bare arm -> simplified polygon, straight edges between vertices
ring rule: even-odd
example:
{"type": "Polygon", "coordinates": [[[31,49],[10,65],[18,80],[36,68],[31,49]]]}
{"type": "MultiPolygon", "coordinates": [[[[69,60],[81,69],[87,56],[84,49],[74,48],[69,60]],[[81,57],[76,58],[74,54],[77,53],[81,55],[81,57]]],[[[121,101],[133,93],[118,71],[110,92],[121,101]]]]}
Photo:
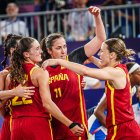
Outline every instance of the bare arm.
{"type": "Polygon", "coordinates": [[[67,60],[57,59],[49,59],[45,61],[44,62],[42,65],[43,69],[44,68],[47,66],[60,65],[73,71],[81,75],[86,76],[92,77],[97,79],[104,80],[109,80],[114,82],[114,87],[115,86],[117,87],[115,88],[121,88],[117,86],[121,86],[124,87],[126,83],[126,79],[125,76],[124,71],[116,68],[110,67],[106,67],[101,69],[93,68],[88,67],[83,65],[72,62],[66,61],[67,60]],[[122,80],[122,82],[120,85],[120,80],[122,80]],[[116,85],[115,84],[119,83],[119,85],[116,85]]]}
{"type": "Polygon", "coordinates": [[[14,96],[24,97],[26,98],[30,98],[31,95],[33,95],[34,89],[33,91],[34,87],[23,87],[20,85],[17,87],[11,90],[8,90],[9,83],[10,81],[10,77],[6,74],[10,73],[6,70],[5,70],[1,72],[0,75],[0,101],[1,99],[0,105],[0,109],[4,106],[7,100],[8,99],[14,96]]]}
{"type": "Polygon", "coordinates": [[[93,56],[88,59],[89,62],[95,64],[98,68],[102,68],[101,67],[100,59],[97,58],[93,56]]]}
{"type": "Polygon", "coordinates": [[[34,93],[34,87],[24,87],[20,85],[13,89],[9,90],[8,89],[10,82],[10,75],[7,75],[5,82],[5,89],[6,90],[0,91],[0,98],[1,100],[5,100],[15,96],[23,97],[27,98],[31,98],[31,97],[34,93]]]}
{"type": "Polygon", "coordinates": [[[6,77],[8,73],[8,71],[6,70],[4,70],[0,72],[0,90],[4,90],[4,85],[6,77]]]}
{"type": "Polygon", "coordinates": [[[87,57],[91,57],[93,55],[100,49],[101,45],[103,42],[104,41],[106,40],[106,35],[104,26],[101,18],[100,9],[97,7],[92,6],[89,8],[89,12],[93,15],[94,15],[95,22],[96,26],[96,30],[95,33],[96,31],[96,36],[90,41],[86,44],[85,43],[84,50],[85,48],[85,53],[87,57]]]}
{"type": "MultiPolygon", "coordinates": [[[[5,101],[2,101],[1,95],[3,98],[4,94],[3,96],[3,91],[5,87],[4,83],[5,85],[5,80],[8,73],[8,71],[6,70],[4,70],[0,72],[0,101],[1,99],[0,105],[0,109],[3,109],[2,108],[5,103],[5,101]]],[[[1,111],[2,111],[3,110],[1,110],[1,111]]]]}
{"type": "MultiPolygon", "coordinates": [[[[48,110],[50,114],[53,114],[51,115],[60,121],[60,122],[64,124],[68,127],[72,124],[72,121],[67,118],[60,110],[54,102],[52,101],[49,87],[49,77],[48,72],[41,69],[39,69],[35,71],[34,70],[33,75],[36,75],[37,80],[39,88],[40,95],[43,103],[43,106],[48,110]]],[[[78,135],[78,132],[80,136],[83,132],[85,130],[77,125],[71,129],[72,132],[77,135],[78,135]]]]}
{"type": "MultiPolygon", "coordinates": [[[[104,94],[97,106],[97,107],[95,108],[94,113],[95,116],[97,117],[100,122],[103,126],[106,126],[106,117],[104,113],[107,108],[107,103],[106,103],[107,101],[106,101],[106,96],[104,94]]],[[[104,93],[105,94],[105,93],[104,93]]]]}

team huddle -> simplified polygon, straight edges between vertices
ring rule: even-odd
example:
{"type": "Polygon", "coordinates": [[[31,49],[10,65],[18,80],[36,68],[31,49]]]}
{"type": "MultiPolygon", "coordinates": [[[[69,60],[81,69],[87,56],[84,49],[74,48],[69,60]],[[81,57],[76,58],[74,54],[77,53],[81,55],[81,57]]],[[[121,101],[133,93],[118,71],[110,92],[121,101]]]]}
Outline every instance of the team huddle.
{"type": "Polygon", "coordinates": [[[4,51],[5,57],[2,63],[4,70],[0,72],[0,89],[1,109],[4,119],[1,131],[1,140],[78,140],[87,140],[89,135],[88,132],[88,125],[83,88],[81,85],[83,78],[83,76],[87,76],[107,81],[105,87],[107,110],[106,123],[107,133],[106,140],[132,140],[130,139],[140,140],[140,127],[135,121],[132,107],[131,92],[131,87],[129,75],[126,65],[121,63],[123,59],[132,59],[135,52],[131,49],[127,49],[123,41],[117,38],[113,38],[106,40],[106,35],[99,8],[98,7],[90,6],[89,11],[94,17],[96,25],[96,36],[83,46],[76,49],[69,54],[67,54],[67,48],[66,41],[63,35],[59,33],[53,33],[42,39],[40,43],[34,38],[15,35],[8,35],[4,43],[4,51]],[[95,55],[99,49],[99,59],[94,57],[92,62],[100,68],[90,68],[83,65],[85,61],[95,55]],[[6,61],[9,56],[10,62],[9,66],[7,68],[6,61]]]}

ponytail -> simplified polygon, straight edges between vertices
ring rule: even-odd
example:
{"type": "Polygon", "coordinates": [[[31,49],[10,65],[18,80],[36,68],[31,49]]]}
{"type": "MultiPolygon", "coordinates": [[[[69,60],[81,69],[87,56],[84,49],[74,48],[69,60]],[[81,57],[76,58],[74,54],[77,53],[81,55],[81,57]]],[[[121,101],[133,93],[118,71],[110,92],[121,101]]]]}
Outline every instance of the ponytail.
{"type": "Polygon", "coordinates": [[[134,57],[135,53],[136,54],[134,50],[132,49],[126,49],[125,54],[124,55],[127,60],[132,60],[130,61],[135,60],[134,57]]]}

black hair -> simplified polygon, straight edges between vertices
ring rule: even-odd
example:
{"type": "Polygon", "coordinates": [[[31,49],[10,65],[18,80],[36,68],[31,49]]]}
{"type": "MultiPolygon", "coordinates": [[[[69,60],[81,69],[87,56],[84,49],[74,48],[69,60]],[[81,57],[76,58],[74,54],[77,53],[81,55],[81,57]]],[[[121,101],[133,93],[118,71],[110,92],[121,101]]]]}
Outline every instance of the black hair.
{"type": "Polygon", "coordinates": [[[12,34],[8,34],[6,39],[5,40],[3,45],[4,49],[4,59],[1,63],[4,69],[6,67],[7,59],[7,58],[11,56],[10,49],[12,48],[16,48],[17,44],[17,41],[21,39],[23,37],[18,35],[12,34]]]}
{"type": "Polygon", "coordinates": [[[128,70],[128,71],[137,63],[135,62],[128,62],[127,61],[126,66],[128,70]]]}

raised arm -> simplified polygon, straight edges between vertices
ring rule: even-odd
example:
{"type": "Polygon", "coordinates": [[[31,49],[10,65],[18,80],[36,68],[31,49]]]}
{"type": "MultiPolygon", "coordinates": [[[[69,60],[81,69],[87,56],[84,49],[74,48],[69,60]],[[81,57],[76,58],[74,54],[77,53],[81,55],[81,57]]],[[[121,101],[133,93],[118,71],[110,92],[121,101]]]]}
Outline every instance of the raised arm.
{"type": "Polygon", "coordinates": [[[84,63],[85,64],[93,63],[95,65],[99,68],[101,68],[101,66],[100,59],[96,58],[98,57],[92,56],[91,57],[87,59],[84,63]]]}
{"type": "Polygon", "coordinates": [[[85,45],[84,47],[86,56],[89,57],[91,57],[93,55],[100,49],[101,45],[103,42],[104,41],[106,40],[106,35],[104,26],[102,21],[100,8],[94,6],[90,6],[92,7],[89,7],[89,12],[94,16],[93,18],[95,19],[96,29],[96,36],[90,41],[86,44],[85,45]]]}
{"type": "Polygon", "coordinates": [[[48,72],[41,69],[36,70],[33,74],[36,75],[36,78],[38,82],[39,90],[43,105],[48,111],[51,115],[57,119],[62,123],[66,125],[66,126],[70,128],[70,129],[74,134],[79,136],[80,135],[83,133],[84,129],[80,126],[75,123],[74,123],[70,120],[64,115],[53,101],[52,102],[49,86],[49,76],[48,72]],[[71,125],[72,123],[73,125],[73,126],[71,125]]]}

